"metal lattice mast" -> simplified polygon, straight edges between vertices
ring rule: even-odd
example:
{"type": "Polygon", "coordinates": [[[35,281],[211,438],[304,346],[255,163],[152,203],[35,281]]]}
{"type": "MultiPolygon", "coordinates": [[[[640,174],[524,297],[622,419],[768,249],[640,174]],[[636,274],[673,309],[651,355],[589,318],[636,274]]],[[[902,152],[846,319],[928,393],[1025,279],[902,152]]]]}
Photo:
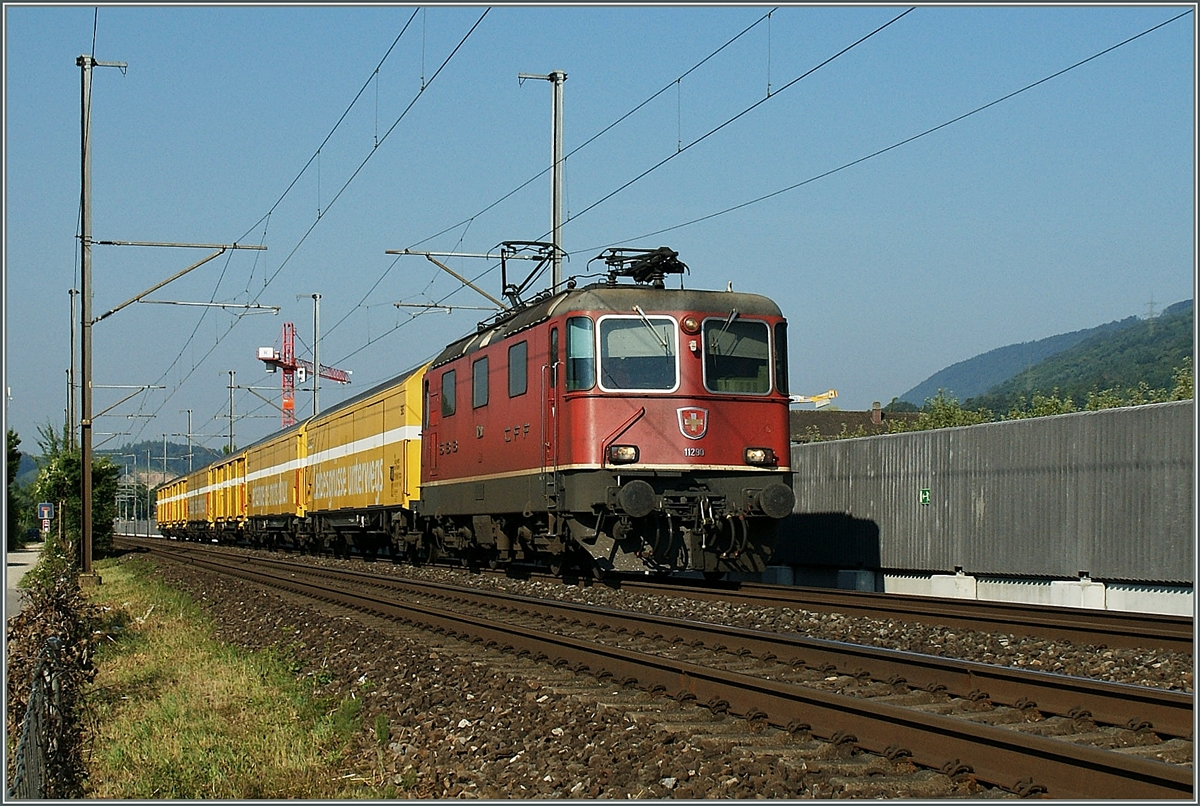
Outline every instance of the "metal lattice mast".
{"type": "Polygon", "coordinates": [[[282,406],[283,410],[282,421],[283,428],[295,424],[294,407],[295,370],[294,347],[294,324],[289,322],[283,324],[282,349],[281,364],[283,369],[282,382],[282,406]]]}

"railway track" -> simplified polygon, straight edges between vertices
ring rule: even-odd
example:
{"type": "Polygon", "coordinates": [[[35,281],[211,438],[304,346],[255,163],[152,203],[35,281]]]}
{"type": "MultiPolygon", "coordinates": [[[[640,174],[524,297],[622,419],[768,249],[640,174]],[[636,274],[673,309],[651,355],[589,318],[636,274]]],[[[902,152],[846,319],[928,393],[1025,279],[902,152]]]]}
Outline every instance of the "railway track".
{"type": "Polygon", "coordinates": [[[1042,793],[1053,797],[1190,798],[1192,791],[1192,696],[1182,693],[1022,671],[929,656],[581,606],[285,561],[175,546],[150,546],[170,558],[380,616],[402,619],[443,633],[508,649],[681,699],[692,699],[711,708],[842,745],[849,744],[890,759],[907,758],[919,766],[952,774],[968,773],[981,781],[1025,796],[1042,793]]]}
{"type": "MultiPolygon", "coordinates": [[[[838,612],[846,615],[910,621],[984,632],[999,632],[1126,648],[1151,648],[1179,652],[1193,652],[1195,627],[1191,617],[1146,613],[1133,613],[923,596],[860,592],[835,589],[783,586],[755,583],[690,580],[657,581],[634,577],[619,577],[595,583],[633,592],[684,596],[715,601],[736,602],[767,607],[787,607],[819,612],[838,612]]],[[[553,579],[547,574],[528,574],[529,578],[553,579]]]]}
{"type": "Polygon", "coordinates": [[[485,574],[558,584],[594,585],[634,593],[671,596],[775,608],[789,608],[821,613],[839,613],[849,616],[896,620],[968,630],[1069,641],[1076,644],[1193,653],[1195,642],[1194,622],[1192,617],[999,602],[773,585],[757,583],[676,578],[662,580],[632,575],[606,577],[599,581],[568,576],[561,578],[540,571],[515,569],[481,572],[485,574]]]}

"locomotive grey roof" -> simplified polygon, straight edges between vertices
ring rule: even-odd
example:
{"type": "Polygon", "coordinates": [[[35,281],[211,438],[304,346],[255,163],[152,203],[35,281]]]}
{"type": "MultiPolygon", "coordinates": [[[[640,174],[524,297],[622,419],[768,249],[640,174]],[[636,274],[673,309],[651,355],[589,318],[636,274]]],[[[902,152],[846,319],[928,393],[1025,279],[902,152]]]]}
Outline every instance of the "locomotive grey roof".
{"type": "Polygon", "coordinates": [[[531,303],[512,312],[503,314],[499,320],[481,324],[478,330],[451,343],[433,360],[431,367],[435,367],[544,321],[549,318],[574,311],[609,313],[632,313],[636,304],[647,314],[684,311],[725,315],[735,307],[740,315],[763,316],[782,316],[782,312],[774,301],[762,295],[728,291],[661,289],[644,286],[609,286],[603,282],[571,290],[531,303]]]}

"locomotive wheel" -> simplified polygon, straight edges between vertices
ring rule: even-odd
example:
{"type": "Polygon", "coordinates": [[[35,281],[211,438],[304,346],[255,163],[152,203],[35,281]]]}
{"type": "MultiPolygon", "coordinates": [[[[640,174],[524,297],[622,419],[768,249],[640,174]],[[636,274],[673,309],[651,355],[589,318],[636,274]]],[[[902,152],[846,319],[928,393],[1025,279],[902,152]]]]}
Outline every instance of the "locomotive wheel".
{"type": "Polygon", "coordinates": [[[594,581],[600,582],[605,578],[606,574],[605,570],[596,564],[590,554],[581,551],[578,556],[577,566],[579,570],[580,579],[585,579],[589,578],[594,581]]]}

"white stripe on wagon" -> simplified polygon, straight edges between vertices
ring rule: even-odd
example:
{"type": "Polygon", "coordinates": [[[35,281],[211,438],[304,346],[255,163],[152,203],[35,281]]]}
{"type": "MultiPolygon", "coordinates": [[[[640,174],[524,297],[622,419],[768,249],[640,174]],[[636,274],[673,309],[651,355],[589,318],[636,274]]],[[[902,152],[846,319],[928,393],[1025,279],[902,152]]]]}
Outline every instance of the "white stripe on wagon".
{"type": "MultiPolygon", "coordinates": [[[[349,443],[330,448],[303,459],[295,459],[247,474],[244,479],[246,483],[294,471],[371,450],[379,449],[403,441],[419,441],[422,427],[409,425],[394,429],[349,443]]],[[[171,503],[190,498],[196,497],[242,483],[243,479],[239,478],[209,485],[164,499],[160,503],[171,503]]]]}

